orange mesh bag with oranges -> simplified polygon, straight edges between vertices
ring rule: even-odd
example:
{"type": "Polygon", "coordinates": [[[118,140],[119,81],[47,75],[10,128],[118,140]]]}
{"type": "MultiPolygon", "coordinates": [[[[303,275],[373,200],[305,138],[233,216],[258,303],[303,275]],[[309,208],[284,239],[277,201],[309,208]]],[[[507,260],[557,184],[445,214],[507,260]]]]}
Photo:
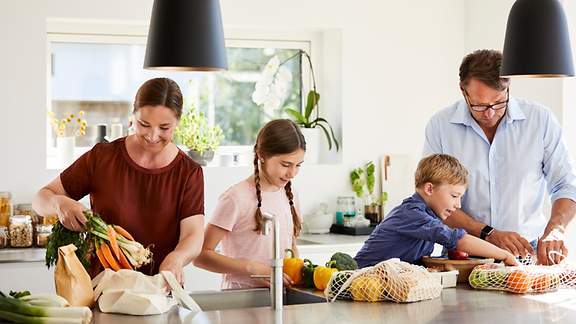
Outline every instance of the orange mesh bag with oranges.
{"type": "Polygon", "coordinates": [[[433,276],[423,267],[414,265],[395,259],[390,259],[381,262],[373,266],[360,269],[335,272],[332,276],[324,293],[328,301],[334,301],[337,299],[371,302],[385,301],[402,302],[412,302],[440,297],[442,287],[437,278],[433,276]]]}
{"type": "Polygon", "coordinates": [[[475,267],[471,273],[468,279],[471,286],[478,289],[497,290],[521,294],[528,293],[539,293],[553,291],[562,288],[572,288],[576,287],[576,266],[565,263],[550,266],[536,265],[532,262],[526,262],[522,265],[513,267],[506,267],[502,264],[485,264],[475,267]]]}

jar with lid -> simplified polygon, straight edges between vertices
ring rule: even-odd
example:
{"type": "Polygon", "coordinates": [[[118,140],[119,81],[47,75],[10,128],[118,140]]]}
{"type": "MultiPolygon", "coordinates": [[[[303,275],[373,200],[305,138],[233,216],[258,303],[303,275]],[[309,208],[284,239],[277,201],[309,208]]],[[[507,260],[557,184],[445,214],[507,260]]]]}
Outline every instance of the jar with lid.
{"type": "Polygon", "coordinates": [[[48,236],[51,234],[52,230],[52,225],[48,224],[39,224],[37,225],[36,226],[36,246],[41,247],[46,247],[48,239],[48,236]]]}
{"type": "Polygon", "coordinates": [[[12,214],[12,200],[11,202],[12,197],[10,192],[0,192],[0,226],[4,226],[7,227],[9,223],[9,219],[12,214]]]}
{"type": "Polygon", "coordinates": [[[15,215],[10,218],[9,230],[10,244],[13,247],[28,247],[32,246],[33,240],[33,231],[32,220],[29,215],[15,215]]]}
{"type": "Polygon", "coordinates": [[[0,226],[0,249],[2,248],[6,248],[8,243],[8,231],[6,226],[0,226]]]}
{"type": "Polygon", "coordinates": [[[351,196],[341,196],[337,198],[336,224],[345,225],[345,220],[353,218],[356,214],[355,207],[355,198],[351,196]]]}
{"type": "Polygon", "coordinates": [[[37,215],[35,211],[33,210],[32,205],[31,203],[18,203],[20,204],[15,204],[13,209],[14,211],[14,215],[28,215],[32,217],[33,218],[37,215]]]}

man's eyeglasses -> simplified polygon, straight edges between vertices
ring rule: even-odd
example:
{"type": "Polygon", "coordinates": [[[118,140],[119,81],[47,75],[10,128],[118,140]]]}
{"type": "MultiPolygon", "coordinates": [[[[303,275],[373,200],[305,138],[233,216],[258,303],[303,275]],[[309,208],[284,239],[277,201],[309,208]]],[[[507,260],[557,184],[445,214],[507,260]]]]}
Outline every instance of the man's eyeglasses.
{"type": "Polygon", "coordinates": [[[478,112],[482,112],[487,110],[488,109],[498,110],[506,108],[508,104],[509,100],[509,86],[506,90],[506,94],[507,98],[505,101],[495,103],[491,105],[471,105],[470,101],[469,96],[464,88],[462,88],[463,93],[467,103],[472,110],[478,112]]]}

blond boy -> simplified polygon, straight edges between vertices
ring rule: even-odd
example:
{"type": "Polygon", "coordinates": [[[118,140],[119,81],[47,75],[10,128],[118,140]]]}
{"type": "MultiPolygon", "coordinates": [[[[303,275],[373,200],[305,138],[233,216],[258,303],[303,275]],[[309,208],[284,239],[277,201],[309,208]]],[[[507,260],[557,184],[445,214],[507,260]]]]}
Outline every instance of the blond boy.
{"type": "Polygon", "coordinates": [[[423,256],[428,256],[433,252],[435,242],[450,250],[457,249],[473,255],[493,258],[504,261],[506,265],[517,265],[516,259],[512,254],[485,241],[468,234],[461,228],[451,228],[443,223],[455,210],[460,208],[460,199],[464,195],[468,181],[468,172],[462,164],[455,158],[449,155],[441,154],[435,154],[424,158],[419,162],[415,175],[415,193],[393,209],[381,223],[376,227],[355,258],[360,267],[370,266],[390,258],[399,258],[404,261],[418,264],[423,256]]]}

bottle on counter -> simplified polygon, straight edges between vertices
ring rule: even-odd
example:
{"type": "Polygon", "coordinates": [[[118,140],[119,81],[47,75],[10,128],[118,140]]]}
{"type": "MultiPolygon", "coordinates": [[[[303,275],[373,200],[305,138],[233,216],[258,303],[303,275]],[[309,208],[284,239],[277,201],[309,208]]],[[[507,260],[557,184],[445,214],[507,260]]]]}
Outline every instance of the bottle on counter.
{"type": "Polygon", "coordinates": [[[0,249],[5,248],[7,247],[8,243],[8,230],[6,226],[0,226],[0,249]]]}
{"type": "Polygon", "coordinates": [[[344,223],[350,222],[350,219],[356,215],[355,206],[355,198],[351,196],[341,196],[337,198],[336,224],[341,225],[347,225],[344,223]]]}
{"type": "Polygon", "coordinates": [[[109,141],[107,137],[107,124],[98,124],[96,127],[96,143],[108,143],[109,141]]]}
{"type": "Polygon", "coordinates": [[[11,247],[28,247],[32,246],[33,240],[33,231],[32,218],[28,215],[15,215],[10,217],[9,230],[10,243],[11,247]]]}
{"type": "Polygon", "coordinates": [[[0,226],[4,226],[7,227],[9,223],[9,219],[12,214],[12,197],[10,192],[0,192],[0,226]]]}

